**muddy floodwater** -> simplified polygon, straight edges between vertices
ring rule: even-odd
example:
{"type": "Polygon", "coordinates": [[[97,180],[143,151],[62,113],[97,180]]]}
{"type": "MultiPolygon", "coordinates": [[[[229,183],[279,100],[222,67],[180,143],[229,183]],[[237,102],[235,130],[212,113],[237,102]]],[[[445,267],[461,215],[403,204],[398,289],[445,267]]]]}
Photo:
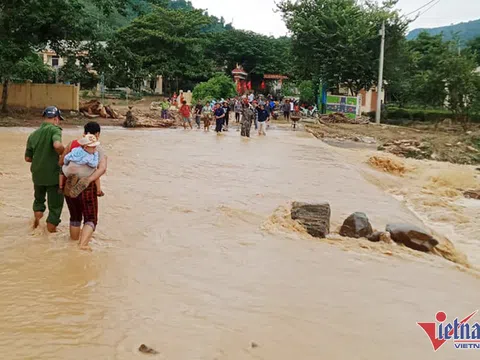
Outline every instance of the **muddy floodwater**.
{"type": "MultiPolygon", "coordinates": [[[[430,255],[391,256],[357,247],[336,246],[333,242],[315,240],[282,222],[282,211],[292,201],[329,201],[332,208],[332,231],[352,212],[365,211],[376,228],[383,229],[387,222],[407,222],[423,226],[422,217],[428,218],[428,208],[417,206],[404,187],[393,193],[384,186],[391,178],[378,172],[377,184],[366,176],[375,172],[363,163],[355,150],[335,149],[303,132],[271,130],[266,138],[242,140],[235,130],[223,136],[183,130],[133,131],[107,127],[100,138],[109,156],[109,171],[102,181],[106,196],[100,200],[100,219],[91,254],[79,251],[67,238],[68,212],[65,206],[59,234],[46,235],[44,229],[30,230],[33,191],[28,165],[23,162],[24,143],[32,129],[0,129],[0,359],[111,359],[126,360],[149,357],[137,350],[144,343],[160,352],[151,359],[209,360],[264,359],[272,360],[317,359],[478,359],[479,350],[455,350],[451,342],[434,354],[428,338],[415,323],[433,321],[437,311],[443,310],[451,317],[465,317],[480,307],[480,283],[478,278],[441,258],[430,255]]],[[[458,246],[476,258],[480,231],[472,231],[479,208],[471,207],[458,229],[464,241],[458,246]]],[[[81,128],[64,130],[65,142],[81,135],[81,128]]]]}

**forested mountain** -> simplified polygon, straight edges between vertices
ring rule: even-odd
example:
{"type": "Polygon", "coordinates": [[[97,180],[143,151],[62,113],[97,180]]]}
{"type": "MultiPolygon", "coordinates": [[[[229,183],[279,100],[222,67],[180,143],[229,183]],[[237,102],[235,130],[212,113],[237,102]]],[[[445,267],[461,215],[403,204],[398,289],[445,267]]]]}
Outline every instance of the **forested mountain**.
{"type": "MultiPolygon", "coordinates": [[[[128,5],[125,10],[120,13],[116,10],[107,16],[98,12],[98,9],[93,0],[81,0],[92,17],[96,20],[94,26],[97,26],[97,35],[100,40],[106,40],[117,30],[130,24],[133,19],[151,12],[154,6],[159,6],[168,8],[174,10],[193,10],[194,8],[191,2],[187,0],[127,0],[128,5]]],[[[207,31],[219,31],[228,30],[232,28],[231,24],[226,24],[224,19],[211,16],[212,24],[208,27],[207,31]]],[[[205,12],[206,16],[209,13],[205,12]]]]}
{"type": "Polygon", "coordinates": [[[457,33],[462,45],[473,39],[480,36],[480,19],[475,21],[465,22],[448,26],[434,28],[428,29],[416,29],[412,31],[407,35],[407,39],[411,40],[417,38],[420,33],[424,31],[428,32],[431,35],[436,35],[443,34],[444,40],[451,40],[457,33]]]}

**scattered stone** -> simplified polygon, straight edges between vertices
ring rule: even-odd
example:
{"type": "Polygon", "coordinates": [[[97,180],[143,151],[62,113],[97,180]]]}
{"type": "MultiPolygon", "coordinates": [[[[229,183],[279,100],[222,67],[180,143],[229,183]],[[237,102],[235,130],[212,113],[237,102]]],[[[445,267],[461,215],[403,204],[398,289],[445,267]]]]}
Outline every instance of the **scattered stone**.
{"type": "Polygon", "coordinates": [[[256,348],[260,346],[257,344],[258,343],[253,342],[251,344],[251,348],[256,348]]]}
{"type": "Polygon", "coordinates": [[[448,147],[452,147],[453,145],[449,143],[446,143],[445,146],[448,147]]]}
{"type": "Polygon", "coordinates": [[[470,135],[474,132],[470,131],[467,131],[466,134],[468,135],[470,135]]]}
{"type": "Polygon", "coordinates": [[[389,244],[391,244],[393,241],[389,232],[375,232],[366,238],[369,239],[367,240],[374,242],[381,242],[389,244]]]}
{"type": "Polygon", "coordinates": [[[382,149],[385,151],[401,157],[405,157],[410,158],[412,157],[420,159],[427,159],[431,158],[431,153],[429,144],[413,140],[396,140],[394,141],[388,141],[382,145],[382,149]]]}
{"type": "Polygon", "coordinates": [[[467,198],[473,199],[480,200],[480,190],[470,190],[465,192],[464,191],[464,196],[467,198]]]}
{"type": "Polygon", "coordinates": [[[356,238],[366,238],[372,234],[373,230],[368,218],[366,214],[361,212],[356,212],[348,217],[344,222],[340,230],[340,235],[345,237],[356,238]]]}
{"type": "Polygon", "coordinates": [[[299,202],[292,203],[291,218],[298,221],[307,231],[311,236],[319,238],[325,238],[330,232],[330,225],[331,209],[328,203],[311,204],[299,202]]]}
{"type": "Polygon", "coordinates": [[[139,351],[146,354],[157,354],[159,353],[155,350],[149,347],[144,344],[143,344],[139,347],[139,351]]]}
{"type": "Polygon", "coordinates": [[[471,146],[467,146],[467,149],[472,152],[478,152],[478,149],[475,148],[471,146]]]}
{"type": "Polygon", "coordinates": [[[398,243],[404,244],[406,246],[415,250],[425,252],[429,252],[440,243],[429,234],[423,230],[413,225],[403,224],[390,224],[386,226],[386,231],[390,233],[392,240],[398,243]]]}

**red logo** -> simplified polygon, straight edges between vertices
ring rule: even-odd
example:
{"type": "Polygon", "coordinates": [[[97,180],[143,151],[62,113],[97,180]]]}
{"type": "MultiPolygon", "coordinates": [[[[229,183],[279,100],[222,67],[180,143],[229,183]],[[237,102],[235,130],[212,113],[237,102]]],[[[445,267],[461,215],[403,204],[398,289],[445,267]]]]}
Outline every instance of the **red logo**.
{"type": "Polygon", "coordinates": [[[446,342],[452,340],[456,349],[480,349],[480,323],[471,324],[467,323],[479,312],[477,310],[462,320],[456,318],[453,322],[445,323],[447,319],[447,314],[441,311],[436,314],[436,322],[418,322],[417,324],[422,328],[429,338],[435,352],[441,348],[446,342]]]}

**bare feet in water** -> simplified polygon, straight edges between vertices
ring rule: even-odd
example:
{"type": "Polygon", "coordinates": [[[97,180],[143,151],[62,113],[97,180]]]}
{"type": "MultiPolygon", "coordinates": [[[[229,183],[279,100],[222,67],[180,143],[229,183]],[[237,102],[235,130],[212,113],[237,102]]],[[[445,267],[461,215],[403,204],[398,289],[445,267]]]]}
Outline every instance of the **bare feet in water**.
{"type": "Polygon", "coordinates": [[[94,250],[88,245],[84,245],[86,246],[79,246],[80,250],[92,252],[94,250]]]}
{"type": "Polygon", "coordinates": [[[35,212],[34,215],[34,220],[33,229],[34,229],[38,228],[41,218],[42,220],[43,214],[44,213],[39,212],[35,212]]]}

